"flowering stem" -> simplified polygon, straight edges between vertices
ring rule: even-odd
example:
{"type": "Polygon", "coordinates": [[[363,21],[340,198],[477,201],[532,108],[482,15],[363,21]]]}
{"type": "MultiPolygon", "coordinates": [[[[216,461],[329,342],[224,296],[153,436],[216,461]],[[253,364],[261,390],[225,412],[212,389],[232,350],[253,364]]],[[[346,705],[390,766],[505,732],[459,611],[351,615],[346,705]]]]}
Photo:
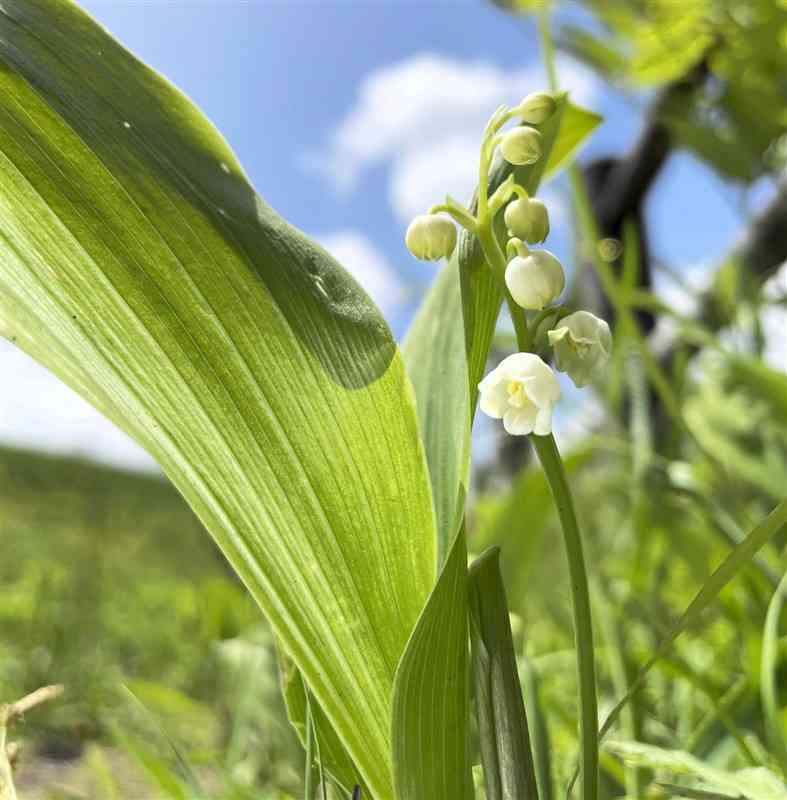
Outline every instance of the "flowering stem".
{"type": "MultiPolygon", "coordinates": [[[[587,575],[581,537],[571,494],[562,459],[553,436],[530,435],[531,440],[541,463],[552,493],[562,528],[570,578],[579,691],[579,731],[581,747],[580,769],[583,800],[596,800],[598,792],[598,770],[599,750],[598,727],[598,705],[596,689],[594,648],[591,610],[587,575]]],[[[529,332],[526,338],[517,335],[519,349],[526,353],[529,349],[531,340],[529,332]]],[[[524,312],[517,307],[517,313],[512,312],[515,324],[518,317],[524,319],[524,312]]]]}
{"type": "MultiPolygon", "coordinates": [[[[598,713],[592,619],[587,576],[580,532],[564,467],[554,438],[551,434],[547,437],[530,436],[549,483],[561,523],[570,576],[579,690],[580,722],[579,729],[581,752],[580,761],[581,797],[585,800],[596,800],[598,795],[599,745],[598,713]]],[[[541,45],[551,92],[556,93],[559,87],[555,59],[554,45],[550,30],[550,11],[545,5],[538,18],[541,45]]]]}

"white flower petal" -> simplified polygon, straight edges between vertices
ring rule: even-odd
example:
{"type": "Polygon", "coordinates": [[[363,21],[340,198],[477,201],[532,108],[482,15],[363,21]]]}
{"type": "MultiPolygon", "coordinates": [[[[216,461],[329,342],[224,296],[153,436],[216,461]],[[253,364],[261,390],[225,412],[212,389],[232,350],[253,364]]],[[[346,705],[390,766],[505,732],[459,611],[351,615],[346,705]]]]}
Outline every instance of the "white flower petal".
{"type": "Polygon", "coordinates": [[[518,409],[511,409],[507,411],[503,418],[503,422],[506,432],[512,435],[527,435],[532,432],[539,412],[535,406],[531,405],[518,409]]]}
{"type": "Polygon", "coordinates": [[[552,406],[547,406],[539,410],[533,428],[533,433],[540,436],[544,436],[549,435],[552,431],[552,406]]]}
{"type": "Polygon", "coordinates": [[[498,419],[503,417],[508,407],[508,394],[505,380],[498,379],[485,385],[483,380],[479,385],[480,395],[479,406],[482,412],[493,418],[498,419]]]}

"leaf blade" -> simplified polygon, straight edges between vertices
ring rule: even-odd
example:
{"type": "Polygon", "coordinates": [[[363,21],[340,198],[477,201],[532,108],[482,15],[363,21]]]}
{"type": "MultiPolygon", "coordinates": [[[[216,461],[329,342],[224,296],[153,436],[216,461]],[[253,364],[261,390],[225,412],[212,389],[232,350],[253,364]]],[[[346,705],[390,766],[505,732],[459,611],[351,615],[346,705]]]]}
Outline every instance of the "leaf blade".
{"type": "Polygon", "coordinates": [[[0,329],[57,374],[151,452],[201,518],[269,618],[372,789],[383,798],[391,792],[390,719],[393,678],[398,661],[435,579],[433,508],[410,386],[388,327],[354,281],[328,255],[275,215],[253,191],[234,156],[214,128],[179,92],[127,53],[75,5],[55,0],[4,3],[0,21],[0,329]]]}

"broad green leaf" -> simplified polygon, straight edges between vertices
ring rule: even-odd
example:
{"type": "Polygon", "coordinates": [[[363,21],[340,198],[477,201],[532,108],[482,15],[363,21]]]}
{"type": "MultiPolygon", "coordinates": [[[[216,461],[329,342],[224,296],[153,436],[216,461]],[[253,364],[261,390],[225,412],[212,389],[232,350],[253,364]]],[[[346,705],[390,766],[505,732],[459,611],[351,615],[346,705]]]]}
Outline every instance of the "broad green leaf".
{"type": "Polygon", "coordinates": [[[787,794],[787,786],[768,770],[762,767],[744,769],[736,771],[726,771],[710,766],[689,753],[681,750],[670,750],[637,742],[623,741],[609,741],[604,748],[630,763],[668,772],[675,775],[687,775],[700,781],[698,788],[704,791],[715,791],[722,792],[734,798],[745,798],[749,800],[782,800],[787,794]]]}
{"type": "Polygon", "coordinates": [[[537,800],[538,794],[533,756],[510,624],[507,600],[499,563],[500,548],[492,547],[473,563],[469,571],[469,599],[474,683],[480,745],[487,800],[537,800]]]}
{"type": "Polygon", "coordinates": [[[581,146],[603,121],[603,117],[596,113],[585,109],[566,100],[561,119],[559,133],[550,152],[544,168],[544,179],[565,167],[573,160],[581,146]]]}
{"type": "Polygon", "coordinates": [[[469,470],[470,426],[467,369],[464,347],[464,334],[461,323],[462,307],[457,263],[453,259],[439,274],[410,327],[402,347],[404,360],[416,391],[418,413],[429,467],[436,515],[441,564],[445,558],[456,528],[457,510],[465,496],[469,470]]]}
{"type": "Polygon", "coordinates": [[[467,553],[463,525],[454,540],[436,586],[414,631],[396,675],[393,721],[394,770],[397,800],[470,800],[473,796],[468,748],[469,736],[469,694],[467,608],[467,553]]]}
{"type": "Polygon", "coordinates": [[[280,218],[257,196],[225,141],[184,96],[120,47],[107,33],[67,0],[5,0],[0,11],[0,330],[61,378],[150,451],[196,511],[269,619],[375,797],[392,797],[391,709],[394,672],[435,580],[434,511],[410,384],[388,327],[360,288],[334,260],[280,218]]]}

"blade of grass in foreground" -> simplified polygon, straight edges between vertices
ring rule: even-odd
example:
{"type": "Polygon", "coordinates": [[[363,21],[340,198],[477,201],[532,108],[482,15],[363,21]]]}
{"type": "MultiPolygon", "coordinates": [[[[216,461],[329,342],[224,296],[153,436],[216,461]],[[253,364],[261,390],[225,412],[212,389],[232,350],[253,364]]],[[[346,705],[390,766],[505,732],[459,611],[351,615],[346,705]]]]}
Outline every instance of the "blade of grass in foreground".
{"type": "MultiPolygon", "coordinates": [[[[730,552],[724,560],[708,579],[668,634],[662,641],[652,656],[641,669],[636,679],[626,694],[616,705],[608,715],[599,732],[599,739],[603,738],[614,724],[623,708],[642,687],[647,676],[654,665],[669,652],[677,639],[685,630],[697,624],[702,614],[717,598],[721,592],[738,573],[769,540],[787,526],[787,500],[782,500],[759,525],[752,529],[743,541],[730,552]]],[[[567,789],[569,795],[578,775],[576,771],[567,789]]]]}

